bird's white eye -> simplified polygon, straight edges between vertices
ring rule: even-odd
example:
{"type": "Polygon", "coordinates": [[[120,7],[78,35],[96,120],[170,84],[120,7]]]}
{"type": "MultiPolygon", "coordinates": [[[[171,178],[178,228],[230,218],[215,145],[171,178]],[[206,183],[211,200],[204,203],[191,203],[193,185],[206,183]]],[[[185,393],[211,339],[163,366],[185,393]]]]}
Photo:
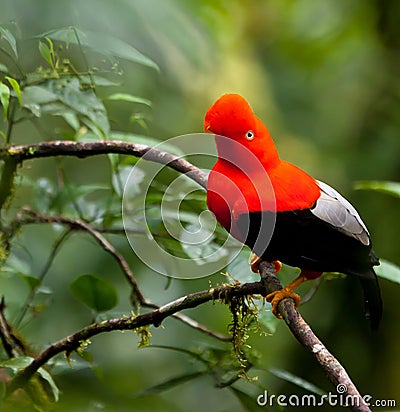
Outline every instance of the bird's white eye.
{"type": "Polygon", "coordinates": [[[252,131],[248,131],[245,136],[247,140],[251,141],[252,140],[254,139],[254,133],[252,131]]]}

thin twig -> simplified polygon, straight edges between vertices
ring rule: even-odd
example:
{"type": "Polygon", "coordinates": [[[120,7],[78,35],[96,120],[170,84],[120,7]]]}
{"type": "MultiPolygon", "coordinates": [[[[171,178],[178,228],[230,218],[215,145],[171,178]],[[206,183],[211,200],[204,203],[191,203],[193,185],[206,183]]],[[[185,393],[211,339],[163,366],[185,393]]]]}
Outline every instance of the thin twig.
{"type": "Polygon", "coordinates": [[[188,316],[181,313],[176,313],[172,315],[172,316],[187,325],[191,327],[219,340],[227,342],[232,340],[232,337],[217,332],[210,329],[204,325],[196,321],[188,316]]]}
{"type": "Polygon", "coordinates": [[[69,226],[71,229],[83,231],[89,233],[101,246],[104,250],[112,255],[117,262],[130,285],[132,289],[131,298],[133,304],[139,303],[143,305],[147,302],[140,290],[136,280],[128,264],[125,259],[103,235],[97,231],[88,223],[82,220],[69,218],[62,216],[43,215],[35,212],[28,208],[24,208],[19,212],[17,217],[19,224],[40,223],[56,223],[69,226]]]}
{"type": "MultiPolygon", "coordinates": [[[[119,265],[121,269],[132,288],[131,300],[132,306],[138,303],[145,308],[158,309],[159,307],[146,299],[142,294],[135,278],[128,264],[125,259],[103,235],[96,229],[88,223],[81,220],[63,217],[64,216],[53,216],[40,214],[25,207],[18,212],[16,221],[19,226],[32,223],[55,223],[67,225],[72,230],[76,230],[85,231],[95,238],[99,242],[103,249],[112,255],[119,265]]],[[[214,331],[185,315],[176,313],[173,317],[193,328],[222,341],[227,341],[231,340],[230,336],[224,335],[214,331]]]]}
{"type": "Polygon", "coordinates": [[[23,305],[20,313],[14,325],[17,328],[20,324],[24,318],[35,296],[38,289],[41,285],[57,254],[62,244],[67,238],[71,232],[70,228],[63,233],[62,233],[60,237],[56,239],[53,246],[50,254],[38,277],[38,281],[36,286],[31,288],[30,292],[27,297],[23,305]]]}

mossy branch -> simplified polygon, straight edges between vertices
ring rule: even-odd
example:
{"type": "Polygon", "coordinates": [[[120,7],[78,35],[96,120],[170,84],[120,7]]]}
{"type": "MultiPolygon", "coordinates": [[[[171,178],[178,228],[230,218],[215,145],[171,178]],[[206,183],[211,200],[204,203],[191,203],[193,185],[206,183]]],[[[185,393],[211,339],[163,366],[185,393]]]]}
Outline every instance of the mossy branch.
{"type": "Polygon", "coordinates": [[[210,301],[218,300],[220,299],[225,302],[229,301],[235,296],[241,296],[257,294],[265,294],[265,290],[264,285],[260,282],[237,285],[222,285],[211,289],[193,293],[175,300],[157,309],[141,315],[118,318],[108,320],[94,323],[52,344],[37,355],[30,365],[17,374],[10,383],[8,387],[7,393],[10,394],[27,383],[39,368],[45,364],[52,358],[58,354],[63,352],[70,353],[78,349],[82,341],[86,341],[92,337],[102,333],[114,331],[133,330],[151,325],[160,326],[164,319],[177,313],[182,310],[195,307],[210,301]]]}

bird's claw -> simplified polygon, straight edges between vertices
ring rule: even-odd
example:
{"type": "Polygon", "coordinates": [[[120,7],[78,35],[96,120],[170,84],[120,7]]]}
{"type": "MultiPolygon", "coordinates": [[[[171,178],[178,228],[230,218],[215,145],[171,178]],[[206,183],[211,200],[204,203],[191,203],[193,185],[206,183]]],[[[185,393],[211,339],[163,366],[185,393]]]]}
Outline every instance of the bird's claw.
{"type": "Polygon", "coordinates": [[[279,312],[278,307],[279,303],[284,299],[289,298],[293,299],[294,302],[296,307],[298,307],[300,303],[300,296],[293,291],[292,289],[288,288],[285,287],[280,290],[272,292],[265,297],[267,301],[271,303],[272,307],[272,312],[278,319],[282,319],[282,317],[279,312]]]}

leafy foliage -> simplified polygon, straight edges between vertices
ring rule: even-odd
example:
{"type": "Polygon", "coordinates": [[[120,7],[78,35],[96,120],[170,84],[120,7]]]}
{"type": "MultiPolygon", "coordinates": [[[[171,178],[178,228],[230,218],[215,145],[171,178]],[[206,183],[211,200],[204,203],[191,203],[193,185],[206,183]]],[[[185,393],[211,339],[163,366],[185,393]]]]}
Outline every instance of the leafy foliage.
{"type": "MultiPolygon", "coordinates": [[[[109,80],[109,75],[121,77],[118,59],[124,59],[157,69],[157,65],[132,47],[110,36],[84,32],[72,27],[44,33],[37,38],[38,51],[43,63],[34,71],[18,76],[4,67],[6,73],[0,84],[0,99],[7,128],[3,134],[7,144],[12,143],[14,136],[12,132],[14,123],[35,122],[44,127],[52,120],[64,126],[58,130],[60,137],[82,141],[94,141],[105,138],[122,141],[157,145],[159,140],[143,135],[113,129],[105,103],[114,101],[132,107],[152,107],[150,100],[127,93],[113,90],[119,84],[109,80]],[[105,55],[110,64],[104,72],[88,66],[89,51],[105,55]],[[67,55],[74,48],[84,56],[84,70],[78,70],[67,55]],[[99,87],[106,89],[100,98],[99,87]]],[[[23,175],[21,186],[29,195],[30,205],[21,210],[9,208],[4,220],[10,238],[18,238],[19,230],[25,231],[24,221],[38,211],[44,216],[67,216],[87,222],[107,233],[123,234],[120,207],[125,182],[134,160],[110,154],[108,160],[111,177],[108,183],[96,183],[78,184],[70,180],[64,161],[57,162],[57,180],[46,176],[35,179],[23,175]],[[12,222],[17,217],[19,223],[12,222]]],[[[221,242],[220,236],[227,236],[220,230],[211,236],[208,242],[201,246],[204,250],[181,241],[180,236],[170,237],[164,221],[173,227],[177,218],[182,222],[184,231],[198,231],[198,216],[205,207],[204,192],[192,191],[186,200],[183,193],[168,192],[169,173],[161,173],[153,182],[146,198],[147,221],[145,226],[140,225],[134,229],[146,236],[149,229],[163,247],[174,255],[192,259],[218,248],[221,242]],[[175,209],[177,197],[182,204],[178,217],[175,209]],[[163,203],[163,218],[158,214],[161,200],[163,203]]],[[[255,314],[258,310],[249,308],[246,300],[230,302],[233,319],[231,329],[234,341],[232,355],[230,345],[187,353],[202,363],[205,370],[172,378],[145,390],[140,396],[158,393],[206,374],[214,378],[217,386],[223,387],[232,385],[252,367],[254,358],[247,343],[250,325],[256,321],[255,314]]],[[[21,279],[28,290],[25,300],[19,299],[22,305],[16,318],[16,327],[43,315],[54,307],[53,296],[58,290],[48,286],[52,265],[65,248],[74,226],[62,230],[55,224],[50,255],[40,270],[34,271],[35,259],[29,265],[24,257],[26,251],[16,243],[10,244],[11,252],[3,269],[3,275],[21,279]]],[[[74,298],[89,308],[98,319],[112,317],[119,303],[120,290],[103,275],[86,273],[70,280],[69,289],[74,298]]],[[[12,377],[34,361],[26,344],[21,342],[17,353],[7,360],[4,352],[1,367],[12,370],[12,377]]],[[[59,391],[53,379],[53,371],[40,368],[38,374],[49,386],[54,400],[59,401],[59,391]]],[[[96,368],[88,341],[82,341],[75,353],[91,367],[96,368]]],[[[146,326],[134,330],[140,337],[139,347],[149,347],[151,332],[146,326]]],[[[17,39],[5,28],[2,35],[17,56],[17,39]]],[[[178,147],[166,144],[162,148],[178,155],[183,154],[178,147]]],[[[139,210],[132,199],[133,211],[139,210]]],[[[15,66],[21,70],[18,61],[14,60],[15,66]]],[[[75,361],[67,353],[68,362],[75,361]]],[[[142,116],[136,112],[135,121],[142,116]]]]}
{"type": "MultiPolygon", "coordinates": [[[[114,88],[119,84],[108,78],[110,74],[121,78],[122,74],[118,68],[118,59],[123,58],[133,62],[157,69],[155,63],[128,44],[104,34],[85,33],[73,27],[53,31],[37,37],[38,51],[44,62],[35,71],[26,73],[19,63],[18,42],[10,30],[0,26],[0,39],[7,43],[12,54],[8,54],[17,71],[13,72],[1,64],[1,70],[4,74],[0,79],[0,101],[3,112],[3,120],[8,127],[2,134],[7,144],[11,144],[13,137],[12,131],[14,123],[33,122],[39,121],[44,127],[52,119],[60,118],[65,122],[59,136],[76,139],[102,139],[112,136],[109,118],[106,107],[98,93],[97,87],[114,88]],[[104,54],[108,60],[108,65],[102,73],[108,77],[101,77],[99,69],[89,67],[86,57],[87,50],[104,54]],[[65,55],[75,47],[84,57],[84,70],[78,70],[65,55]]],[[[114,189],[114,185],[104,183],[80,185],[70,182],[63,164],[58,163],[59,182],[44,176],[34,180],[24,175],[21,186],[31,193],[31,206],[44,213],[69,215],[106,226],[120,223],[120,212],[117,212],[122,192],[114,189]],[[96,196],[99,191],[107,194],[100,198],[96,196]]],[[[46,276],[70,231],[65,231],[54,243],[48,260],[38,274],[34,274],[30,264],[23,258],[24,250],[14,245],[5,265],[2,270],[2,277],[6,274],[12,279],[20,278],[29,289],[25,302],[19,297],[21,307],[15,326],[28,322],[51,306],[53,290],[46,285],[46,276]]],[[[118,292],[112,282],[99,275],[85,274],[74,279],[70,284],[70,289],[74,297],[95,312],[110,312],[118,303],[118,292]]],[[[28,366],[33,360],[25,343],[11,337],[19,345],[18,353],[12,352],[12,357],[6,360],[2,352],[1,367],[11,371],[12,375],[28,366]]],[[[148,99],[121,92],[109,92],[105,99],[124,102],[130,105],[152,105],[148,99]]],[[[59,391],[49,371],[39,368],[38,374],[49,386],[55,402],[59,400],[59,391]]],[[[16,211],[10,208],[3,224],[10,223],[8,236],[15,237],[20,225],[12,226],[16,211]]],[[[120,164],[123,159],[116,156],[109,158],[113,181],[121,174],[120,164]]],[[[145,328],[139,332],[144,343],[151,333],[145,328]]],[[[78,347],[77,354],[87,360],[92,356],[78,347]]],[[[118,139],[130,141],[133,135],[118,133],[118,139]]]]}

